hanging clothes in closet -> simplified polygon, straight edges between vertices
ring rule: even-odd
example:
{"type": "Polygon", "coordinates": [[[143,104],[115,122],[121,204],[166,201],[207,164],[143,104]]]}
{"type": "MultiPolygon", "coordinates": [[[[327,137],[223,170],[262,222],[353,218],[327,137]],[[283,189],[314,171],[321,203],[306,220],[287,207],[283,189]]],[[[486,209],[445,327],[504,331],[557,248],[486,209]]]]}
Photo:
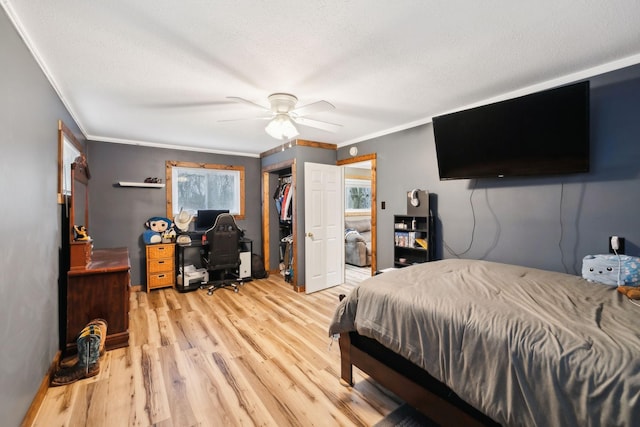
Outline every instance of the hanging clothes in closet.
{"type": "Polygon", "coordinates": [[[293,260],[294,256],[293,245],[293,231],[292,227],[293,209],[293,188],[291,175],[280,176],[278,186],[273,195],[280,224],[280,241],[279,245],[280,253],[280,271],[286,282],[291,282],[293,278],[293,260]]]}
{"type": "Polygon", "coordinates": [[[276,207],[280,221],[282,222],[287,221],[291,221],[293,208],[293,190],[291,182],[291,176],[281,178],[280,182],[274,193],[273,197],[276,203],[276,207]]]}

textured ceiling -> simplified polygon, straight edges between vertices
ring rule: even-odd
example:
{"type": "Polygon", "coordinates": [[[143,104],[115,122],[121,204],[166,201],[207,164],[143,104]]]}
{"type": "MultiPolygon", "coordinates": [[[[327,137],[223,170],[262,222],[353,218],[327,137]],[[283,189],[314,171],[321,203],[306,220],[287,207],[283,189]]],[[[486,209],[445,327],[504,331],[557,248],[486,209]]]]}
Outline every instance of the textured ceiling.
{"type": "Polygon", "coordinates": [[[340,0],[294,1],[280,0],[193,1],[143,0],[34,0],[30,1],[0,0],[20,33],[87,138],[102,141],[256,155],[282,143],[264,133],[265,120],[219,121],[256,116],[261,110],[226,99],[235,95],[266,106],[269,93],[286,91],[299,97],[298,106],[326,99],[336,110],[314,114],[310,118],[343,125],[339,132],[332,133],[301,126],[299,138],[344,145],[428,122],[432,116],[468,106],[555,86],[640,62],[640,0],[601,2],[579,0],[523,2],[510,0],[462,1],[402,0],[398,1],[340,0]]]}

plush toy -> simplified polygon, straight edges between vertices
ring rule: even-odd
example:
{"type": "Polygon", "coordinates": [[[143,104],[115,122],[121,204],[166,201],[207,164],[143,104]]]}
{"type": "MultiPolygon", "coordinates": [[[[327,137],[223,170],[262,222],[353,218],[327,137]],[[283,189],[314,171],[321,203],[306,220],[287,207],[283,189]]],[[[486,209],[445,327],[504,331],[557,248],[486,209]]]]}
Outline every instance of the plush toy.
{"type": "Polygon", "coordinates": [[[163,233],[162,234],[162,239],[163,243],[167,243],[174,242],[176,238],[177,234],[174,228],[170,227],[168,230],[163,233]]]}
{"type": "Polygon", "coordinates": [[[617,289],[621,294],[626,295],[629,299],[633,299],[636,300],[640,299],[640,287],[630,286],[618,286],[617,289]]]}
{"type": "Polygon", "coordinates": [[[588,255],[583,258],[582,273],[582,277],[590,281],[597,282],[607,285],[613,286],[622,285],[640,285],[640,258],[626,255],[604,254],[599,255],[588,255]]]}
{"type": "Polygon", "coordinates": [[[151,217],[144,225],[148,228],[143,233],[143,239],[146,244],[152,244],[172,241],[177,234],[173,228],[173,222],[169,219],[165,217],[151,217]]]}
{"type": "Polygon", "coordinates": [[[90,240],[90,238],[87,231],[85,226],[81,225],[80,226],[76,225],[73,226],[74,230],[74,240],[77,241],[86,241],[90,240]]]}

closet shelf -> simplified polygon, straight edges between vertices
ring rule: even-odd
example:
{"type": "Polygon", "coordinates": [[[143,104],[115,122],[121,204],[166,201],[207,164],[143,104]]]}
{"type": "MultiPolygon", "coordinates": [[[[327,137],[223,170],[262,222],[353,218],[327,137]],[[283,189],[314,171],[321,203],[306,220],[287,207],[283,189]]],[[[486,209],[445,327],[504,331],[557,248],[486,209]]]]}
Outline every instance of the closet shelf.
{"type": "Polygon", "coordinates": [[[164,188],[166,184],[162,183],[155,183],[133,182],[129,182],[121,181],[117,183],[121,187],[130,187],[151,188],[164,188]]]}

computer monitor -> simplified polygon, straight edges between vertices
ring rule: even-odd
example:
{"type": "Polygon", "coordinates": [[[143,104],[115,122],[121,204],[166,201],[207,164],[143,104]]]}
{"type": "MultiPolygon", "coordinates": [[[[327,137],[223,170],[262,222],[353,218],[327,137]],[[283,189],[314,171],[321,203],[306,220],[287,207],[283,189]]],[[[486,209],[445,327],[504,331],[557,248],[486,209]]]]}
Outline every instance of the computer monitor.
{"type": "Polygon", "coordinates": [[[195,231],[203,232],[207,230],[213,226],[219,214],[229,213],[229,210],[197,210],[197,216],[195,222],[195,231]]]}

